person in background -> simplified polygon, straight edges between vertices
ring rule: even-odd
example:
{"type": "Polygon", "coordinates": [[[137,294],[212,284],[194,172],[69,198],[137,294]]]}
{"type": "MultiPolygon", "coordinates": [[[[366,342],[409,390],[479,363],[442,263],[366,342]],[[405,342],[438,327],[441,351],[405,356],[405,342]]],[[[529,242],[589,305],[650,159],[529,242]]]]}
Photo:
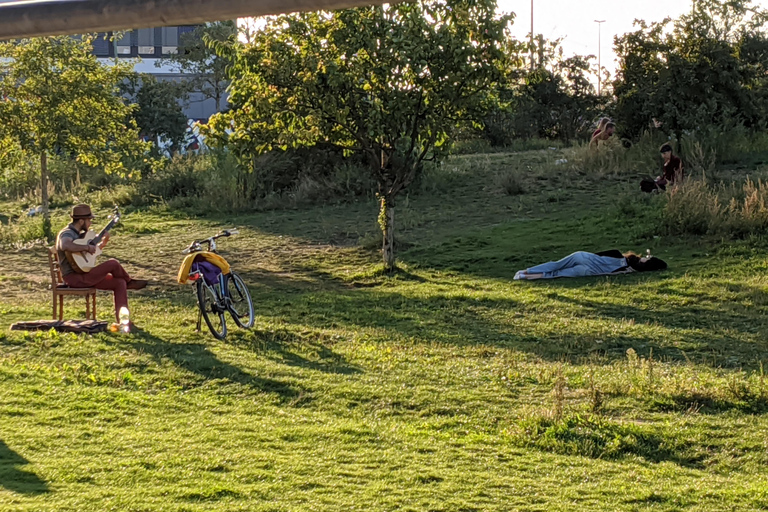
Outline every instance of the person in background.
{"type": "Polygon", "coordinates": [[[601,119],[600,120],[595,131],[591,134],[590,139],[590,140],[600,133],[610,121],[610,119],[606,117],[605,117],[601,119]]]}
{"type": "Polygon", "coordinates": [[[665,143],[659,148],[663,159],[663,170],[662,175],[658,176],[653,180],[645,179],[641,181],[641,190],[648,192],[652,192],[662,190],[666,190],[666,187],[682,180],[683,178],[683,165],[682,161],[679,157],[674,155],[671,144],[665,143]]]}
{"type": "Polygon", "coordinates": [[[601,141],[605,141],[609,139],[613,135],[615,128],[615,124],[611,122],[605,124],[605,128],[593,136],[588,147],[592,148],[596,148],[601,141]]]}

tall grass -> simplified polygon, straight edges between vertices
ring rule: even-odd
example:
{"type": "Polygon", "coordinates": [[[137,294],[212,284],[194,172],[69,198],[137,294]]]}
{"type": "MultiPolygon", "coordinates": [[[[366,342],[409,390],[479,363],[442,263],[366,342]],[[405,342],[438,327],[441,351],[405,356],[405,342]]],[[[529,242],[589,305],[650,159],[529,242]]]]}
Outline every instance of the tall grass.
{"type": "Polygon", "coordinates": [[[570,166],[575,169],[585,173],[598,176],[635,174],[655,176],[659,174],[661,162],[658,149],[665,140],[657,133],[645,133],[639,141],[633,144],[614,137],[602,142],[596,147],[590,147],[587,143],[575,147],[571,155],[570,166]]]}
{"type": "Polygon", "coordinates": [[[709,185],[704,178],[688,178],[681,185],[670,188],[667,193],[667,200],[663,210],[663,224],[666,231],[671,234],[718,235],[737,238],[768,233],[768,184],[760,179],[756,181],[748,177],[741,186],[734,183],[728,184],[721,182],[715,185],[709,185]]]}

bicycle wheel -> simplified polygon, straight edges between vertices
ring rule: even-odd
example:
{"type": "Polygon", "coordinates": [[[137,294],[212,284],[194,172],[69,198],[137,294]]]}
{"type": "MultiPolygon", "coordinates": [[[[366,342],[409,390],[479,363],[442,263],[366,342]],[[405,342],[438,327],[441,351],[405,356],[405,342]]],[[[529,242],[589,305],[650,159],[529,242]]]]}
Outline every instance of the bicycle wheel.
{"type": "Polygon", "coordinates": [[[225,315],[226,308],[220,305],[215,291],[212,287],[207,285],[202,278],[197,281],[197,290],[198,304],[204,320],[212,334],[218,339],[224,339],[227,334],[225,315]]]}
{"type": "Polygon", "coordinates": [[[250,293],[247,286],[238,274],[231,272],[226,279],[227,295],[229,299],[227,302],[227,307],[236,324],[240,327],[245,328],[251,328],[254,324],[255,313],[250,293]]]}

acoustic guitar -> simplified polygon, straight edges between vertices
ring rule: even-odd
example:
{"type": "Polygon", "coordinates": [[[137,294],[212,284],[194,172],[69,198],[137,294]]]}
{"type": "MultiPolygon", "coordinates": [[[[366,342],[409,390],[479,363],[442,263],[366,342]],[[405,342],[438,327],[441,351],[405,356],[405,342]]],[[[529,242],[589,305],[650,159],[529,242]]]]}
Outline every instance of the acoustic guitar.
{"type": "Polygon", "coordinates": [[[120,213],[118,207],[115,207],[109,223],[97,234],[90,229],[83,238],[73,240],[73,244],[84,246],[93,245],[97,250],[92,254],[85,252],[65,252],[67,259],[75,272],[82,273],[86,273],[96,266],[96,258],[103,252],[98,244],[102,241],[104,235],[120,221],[120,213]]]}

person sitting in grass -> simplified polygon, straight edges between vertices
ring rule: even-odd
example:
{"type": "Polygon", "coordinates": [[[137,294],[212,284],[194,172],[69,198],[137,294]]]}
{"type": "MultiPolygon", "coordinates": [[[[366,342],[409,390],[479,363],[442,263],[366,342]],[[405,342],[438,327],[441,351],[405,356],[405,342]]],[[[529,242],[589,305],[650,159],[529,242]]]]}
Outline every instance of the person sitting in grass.
{"type": "Polygon", "coordinates": [[[575,252],[558,261],[553,261],[518,271],[514,276],[514,280],[551,279],[561,277],[577,277],[607,275],[634,272],[646,272],[666,269],[667,265],[664,261],[649,254],[645,257],[641,257],[632,252],[623,253],[617,249],[595,253],[581,251],[575,252]]]}
{"type": "Polygon", "coordinates": [[[660,150],[663,160],[663,173],[653,180],[649,179],[645,179],[641,181],[641,189],[645,192],[652,192],[666,190],[667,185],[671,185],[682,180],[683,176],[683,165],[681,159],[673,154],[672,147],[668,142],[661,146],[660,150]]]}
{"type": "Polygon", "coordinates": [[[611,122],[607,122],[605,125],[605,128],[598,132],[597,130],[593,135],[590,141],[589,146],[591,148],[596,148],[601,141],[605,141],[609,139],[613,134],[615,130],[615,124],[611,122]]]}
{"type": "Polygon", "coordinates": [[[591,134],[590,139],[590,140],[600,133],[610,121],[610,119],[606,117],[602,117],[598,123],[596,130],[591,134]]]}

